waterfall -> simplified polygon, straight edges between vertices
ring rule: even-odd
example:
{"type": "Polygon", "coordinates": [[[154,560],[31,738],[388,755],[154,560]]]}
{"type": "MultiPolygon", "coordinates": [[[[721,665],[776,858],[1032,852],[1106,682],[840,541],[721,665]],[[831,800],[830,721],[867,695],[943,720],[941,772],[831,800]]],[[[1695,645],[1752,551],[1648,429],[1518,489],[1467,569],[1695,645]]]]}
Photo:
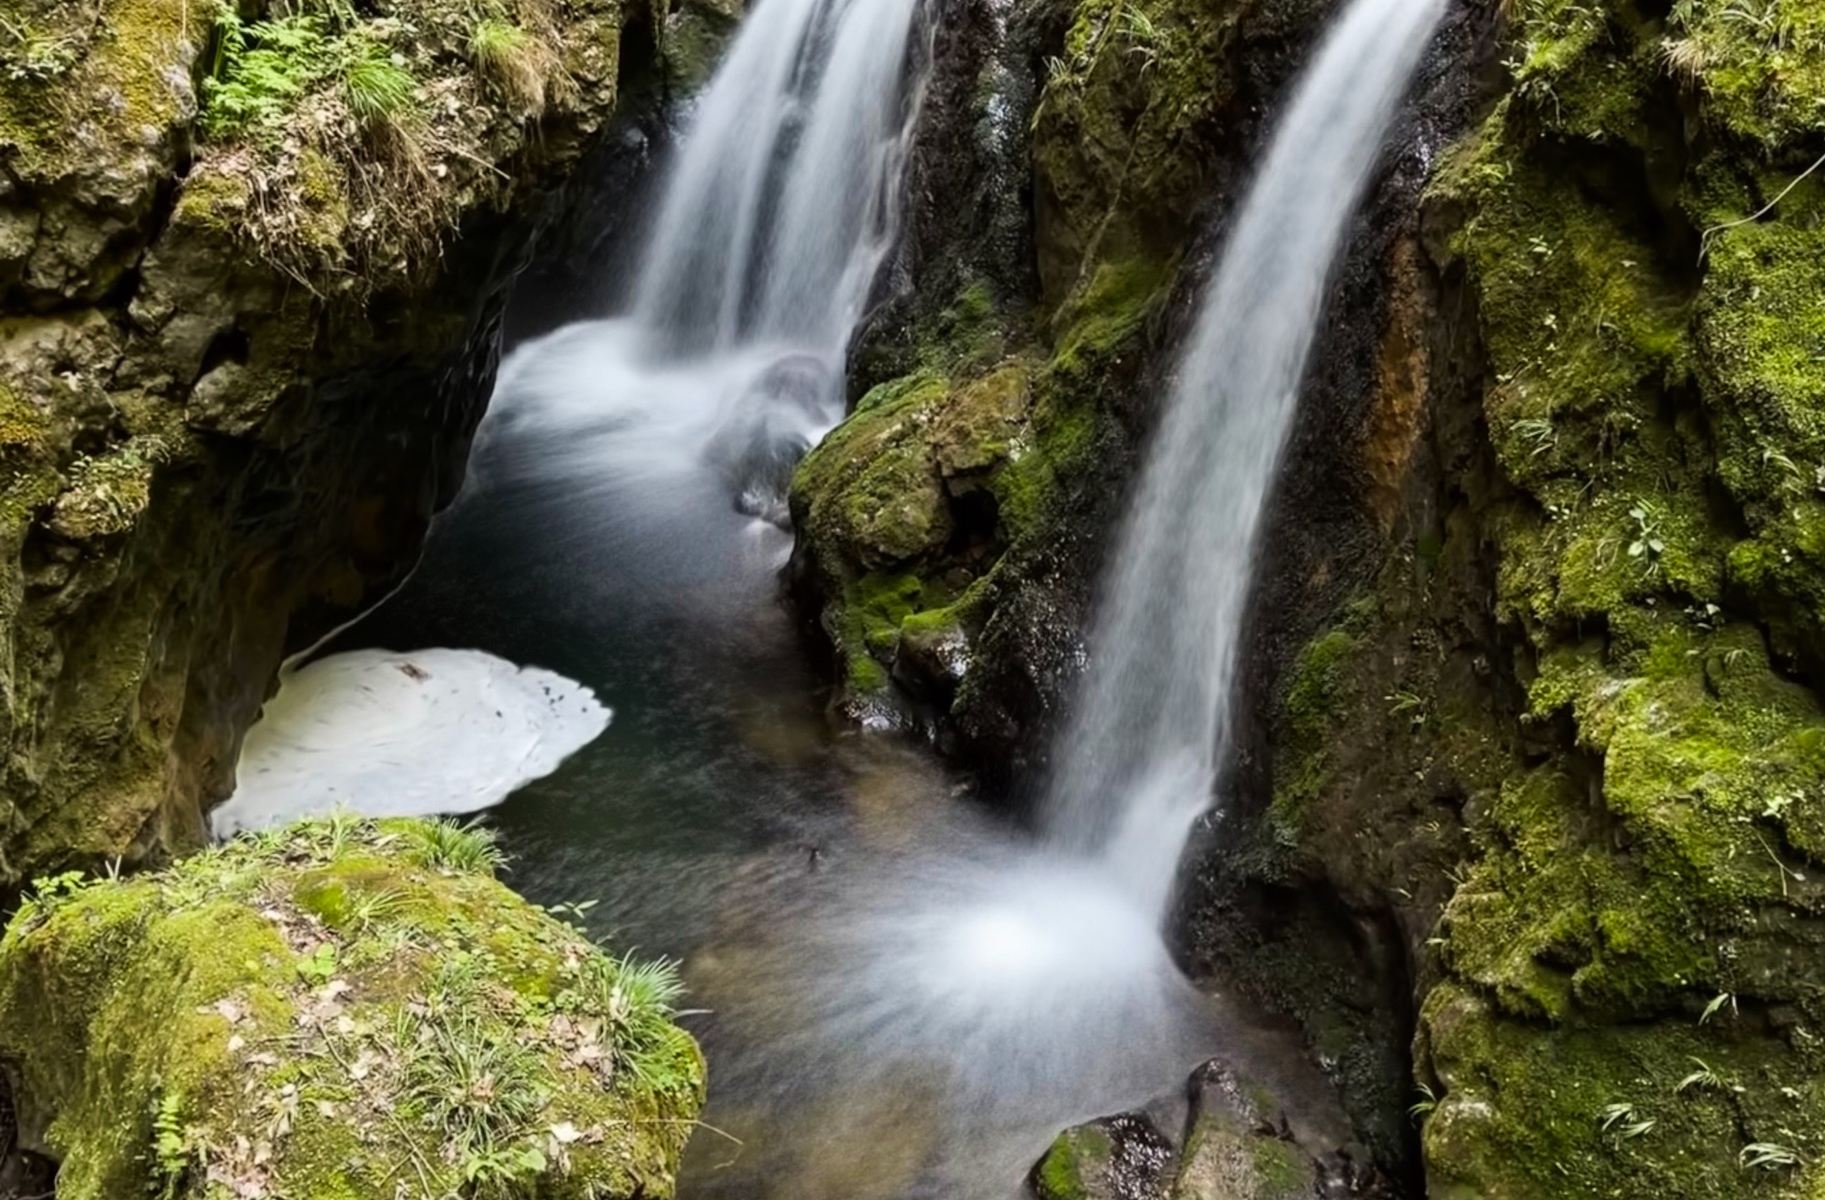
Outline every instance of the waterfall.
{"type": "Polygon", "coordinates": [[[1443,0],[1352,0],[1306,69],[1235,222],[1144,458],[1138,486],[1111,555],[1091,636],[1091,666],[1061,740],[1045,810],[1049,836],[1059,845],[1100,859],[1151,912],[1164,907],[1189,826],[1208,805],[1230,732],[1230,701],[1261,516],[1289,428],[1333,264],[1402,94],[1442,13],[1443,0]]]}
{"type": "MultiPolygon", "coordinates": [[[[653,602],[725,608],[762,603],[791,545],[786,496],[794,464],[842,416],[846,346],[895,236],[906,156],[923,80],[907,66],[930,58],[911,42],[921,0],[757,0],[708,90],[695,104],[650,237],[630,313],[577,323],[520,348],[503,364],[462,497],[440,525],[478,506],[533,519],[552,560],[579,562],[584,547],[610,558],[653,602]]],[[[214,814],[218,833],[265,826],[343,804],[371,813],[474,811],[494,805],[598,736],[610,717],[588,686],[472,651],[429,649],[405,655],[363,650],[297,663],[247,739],[238,794],[214,814]]]]}
{"type": "Polygon", "coordinates": [[[635,316],[674,354],[699,353],[765,340],[840,350],[861,314],[876,270],[890,246],[911,109],[901,79],[917,0],[767,0],[751,15],[697,110],[641,269],[635,316]]]}
{"type": "Polygon", "coordinates": [[[643,252],[629,312],[611,320],[578,323],[521,349],[505,366],[476,458],[482,481],[543,488],[561,476],[588,490],[610,489],[616,534],[643,537],[651,554],[670,558],[721,541],[703,536],[732,510],[756,522],[749,538],[783,559],[792,466],[843,416],[846,348],[896,236],[906,160],[930,54],[915,38],[922,0],[758,0],[743,23],[724,62],[689,114],[643,252]]]}

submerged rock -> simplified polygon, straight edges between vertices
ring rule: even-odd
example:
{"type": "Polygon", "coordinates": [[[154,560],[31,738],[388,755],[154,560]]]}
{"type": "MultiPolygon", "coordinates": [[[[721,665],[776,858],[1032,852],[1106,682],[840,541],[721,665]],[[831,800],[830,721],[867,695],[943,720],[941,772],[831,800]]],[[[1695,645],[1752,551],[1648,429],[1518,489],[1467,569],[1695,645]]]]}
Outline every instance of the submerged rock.
{"type": "Polygon", "coordinates": [[[547,1197],[671,1197],[678,1159],[704,1095],[704,1064],[692,1039],[670,1022],[676,983],[667,966],[608,957],[574,928],[523,902],[490,877],[500,856],[484,833],[446,824],[334,818],[228,843],[159,874],[104,881],[65,875],[38,883],[0,941],[0,1059],[14,1085],[21,1146],[60,1161],[56,1195],[67,1200],[118,1200],[129,1196],[371,1198],[514,1194],[547,1197]]]}
{"type": "Polygon", "coordinates": [[[1391,1200],[1399,1194],[1388,1179],[1364,1159],[1359,1147],[1329,1145],[1317,1124],[1296,1127],[1272,1091],[1216,1059],[1192,1074],[1183,1100],[1156,1103],[1145,1113],[1128,1113],[1078,1126],[1062,1133],[1034,1169],[1028,1184],[1039,1200],[1391,1200]]]}
{"type": "Polygon", "coordinates": [[[1160,1182],[1172,1155],[1172,1146],[1144,1116],[1124,1115],[1078,1126],[1061,1133],[1033,1172],[1030,1183],[1039,1200],[1154,1200],[1163,1196],[1160,1182]]]}

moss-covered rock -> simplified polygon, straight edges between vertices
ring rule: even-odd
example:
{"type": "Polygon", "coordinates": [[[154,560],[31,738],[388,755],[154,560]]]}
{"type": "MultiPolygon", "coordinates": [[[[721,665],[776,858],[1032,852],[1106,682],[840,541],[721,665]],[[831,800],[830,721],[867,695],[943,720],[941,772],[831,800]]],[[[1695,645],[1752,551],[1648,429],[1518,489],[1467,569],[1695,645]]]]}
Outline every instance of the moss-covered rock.
{"type": "Polygon", "coordinates": [[[201,843],[204,812],[230,792],[240,735],[262,702],[280,657],[389,589],[415,552],[432,513],[451,498],[498,359],[499,312],[551,192],[600,137],[619,107],[623,42],[650,56],[658,27],[651,6],[618,0],[399,0],[383,4],[218,4],[210,0],[20,0],[0,23],[0,591],[0,796],[0,898],[58,865],[134,861],[201,843]]]}
{"type": "Polygon", "coordinates": [[[915,176],[942,179],[947,190],[915,211],[908,271],[921,293],[883,309],[863,335],[856,363],[862,387],[853,415],[808,460],[795,481],[796,579],[837,646],[845,709],[862,720],[919,721],[1000,770],[1035,749],[1081,664],[1088,589],[1151,398],[1141,383],[1159,372],[1174,301],[1190,296],[1179,271],[1210,197],[1242,175],[1259,100],[1294,65],[1285,48],[1310,29],[1319,5],[1265,6],[1246,0],[1162,0],[1141,4],[1083,1],[1018,8],[1011,17],[971,12],[959,23],[983,44],[939,63],[929,89],[938,106],[914,150],[915,176]],[[921,594],[882,629],[861,580],[872,573],[915,576],[921,594]],[[1033,211],[1011,211],[1005,197],[1032,192],[1033,211]],[[1000,202],[982,203],[978,177],[991,182],[1000,202]],[[956,179],[952,161],[973,166],[971,179],[956,179]]]}
{"type": "MultiPolygon", "coordinates": [[[[1387,966],[1418,1014],[1416,1101],[1429,1194],[1450,1197],[1810,1195],[1817,1186],[1825,996],[1817,833],[1825,816],[1819,589],[1814,552],[1820,194],[1804,173],[1822,149],[1804,4],[1743,21],[1707,6],[1578,5],[1536,0],[1508,8],[1501,52],[1509,85],[1435,169],[1424,210],[1432,305],[1425,435],[1391,506],[1375,514],[1388,535],[1353,596],[1286,657],[1273,717],[1271,799],[1233,835],[1228,862],[1272,896],[1320,879],[1361,924],[1388,922],[1412,967],[1387,966]]],[[[1272,977],[1245,964],[1240,972],[1320,1030],[1348,1007],[1293,970],[1272,977]]]]}
{"type": "Polygon", "coordinates": [[[704,1065],[693,1041],[668,1020],[676,988],[667,968],[608,957],[574,928],[524,903],[490,877],[497,856],[483,834],[443,824],[332,818],[211,849],[161,873],[108,881],[66,876],[40,882],[0,940],[0,1060],[13,1075],[23,1144],[61,1161],[57,1195],[75,1200],[236,1195],[309,1199],[417,1196],[670,1197],[679,1155],[704,1097],[704,1065]]]}
{"type": "Polygon", "coordinates": [[[1128,1200],[1160,1194],[1172,1155],[1172,1145],[1144,1115],[1126,1114],[1070,1128],[1059,1135],[1029,1176],[1029,1187],[1039,1200],[1128,1200]]]}

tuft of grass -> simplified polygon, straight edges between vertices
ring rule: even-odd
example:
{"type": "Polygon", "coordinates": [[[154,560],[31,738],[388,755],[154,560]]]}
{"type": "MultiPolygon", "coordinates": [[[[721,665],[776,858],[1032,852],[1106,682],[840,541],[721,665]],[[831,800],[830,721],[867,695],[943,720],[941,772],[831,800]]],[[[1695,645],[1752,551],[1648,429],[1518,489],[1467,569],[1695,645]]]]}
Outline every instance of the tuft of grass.
{"type": "Polygon", "coordinates": [[[601,958],[588,963],[572,1001],[583,1013],[606,1020],[605,1037],[617,1074],[625,1074],[642,1086],[658,1092],[690,1082],[675,1076],[677,1058],[688,1036],[672,1022],[685,991],[677,963],[668,959],[637,960],[630,954],[617,959],[601,958]]]}
{"type": "Polygon", "coordinates": [[[1793,1147],[1782,1143],[1756,1142],[1745,1146],[1739,1154],[1739,1164],[1745,1169],[1779,1170],[1803,1165],[1804,1157],[1793,1147]]]}
{"type": "Polygon", "coordinates": [[[345,98],[351,112],[364,128],[395,127],[415,110],[417,83],[411,73],[393,61],[383,48],[371,42],[362,41],[347,54],[342,80],[345,98]]]}
{"type": "Polygon", "coordinates": [[[414,861],[429,868],[491,875],[505,867],[509,857],[499,847],[497,833],[476,822],[462,823],[445,819],[414,824],[407,835],[411,845],[407,855],[414,861]]]}
{"type": "Polygon", "coordinates": [[[465,1182],[484,1195],[510,1192],[514,1182],[543,1172],[546,1162],[536,1140],[537,1120],[550,1098],[552,1086],[541,1056],[500,1026],[490,1026],[465,1005],[440,1006],[420,1022],[403,1017],[397,1031],[398,1055],[404,1066],[404,1098],[411,1111],[444,1142],[446,1155],[457,1164],[465,1182]]]}
{"type": "Polygon", "coordinates": [[[529,118],[539,116],[545,110],[552,65],[549,52],[520,26],[500,19],[489,18],[477,22],[470,37],[469,54],[478,74],[498,88],[519,115],[529,118]]]}

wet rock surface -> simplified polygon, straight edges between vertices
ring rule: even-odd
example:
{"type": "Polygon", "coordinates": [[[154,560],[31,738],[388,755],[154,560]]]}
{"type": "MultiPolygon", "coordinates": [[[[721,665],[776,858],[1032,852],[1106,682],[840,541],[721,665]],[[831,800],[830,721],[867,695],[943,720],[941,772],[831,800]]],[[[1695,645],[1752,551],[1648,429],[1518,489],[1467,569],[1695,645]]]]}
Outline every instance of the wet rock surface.
{"type": "Polygon", "coordinates": [[[1040,1200],[1390,1200],[1402,1194],[1354,1142],[1334,1146],[1339,1117],[1293,1120],[1275,1092],[1221,1060],[1212,1060],[1193,1073],[1182,1096],[1165,1098],[1141,1113],[1123,1114],[1064,1131],[1032,1172],[1028,1188],[1040,1200]]]}

